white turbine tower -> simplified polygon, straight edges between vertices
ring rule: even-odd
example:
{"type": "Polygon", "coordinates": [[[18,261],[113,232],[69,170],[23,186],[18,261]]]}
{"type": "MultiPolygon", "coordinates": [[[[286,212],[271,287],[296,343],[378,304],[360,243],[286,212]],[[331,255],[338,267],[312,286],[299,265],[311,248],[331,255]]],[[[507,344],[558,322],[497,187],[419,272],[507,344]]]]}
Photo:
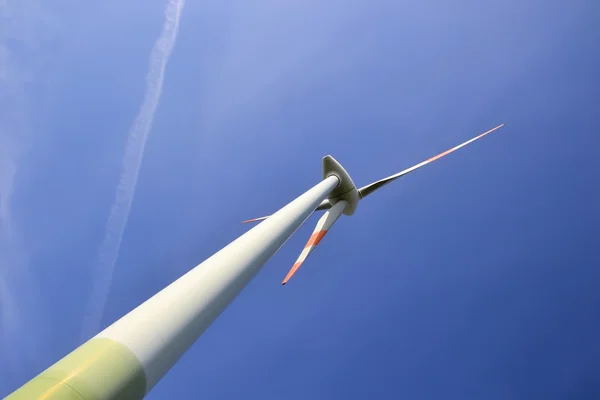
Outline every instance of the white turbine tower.
{"type": "Polygon", "coordinates": [[[283,282],[287,282],[341,214],[352,215],[359,201],[382,186],[471,143],[504,125],[500,125],[474,138],[410,168],[357,189],[347,172],[332,156],[323,158],[323,180],[296,199],[272,215],[247,221],[265,220],[99,333],[8,396],[8,400],[26,400],[39,399],[52,400],[75,399],[80,400],[141,399],[148,393],[276,252],[315,210],[325,210],[305,248],[283,282]]]}

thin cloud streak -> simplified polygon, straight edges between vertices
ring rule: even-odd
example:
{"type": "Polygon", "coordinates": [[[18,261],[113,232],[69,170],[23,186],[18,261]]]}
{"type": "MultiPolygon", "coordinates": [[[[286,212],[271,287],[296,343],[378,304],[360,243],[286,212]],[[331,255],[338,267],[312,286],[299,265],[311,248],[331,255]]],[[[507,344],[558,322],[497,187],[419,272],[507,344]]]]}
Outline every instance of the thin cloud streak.
{"type": "Polygon", "coordinates": [[[181,13],[184,5],[184,0],[169,0],[165,10],[165,21],[160,35],[153,48],[150,61],[149,71],[146,78],[147,83],[145,96],[140,110],[128,135],[122,170],[117,189],[115,201],[112,206],[107,223],[105,235],[100,247],[93,276],[93,286],[85,314],[81,335],[81,341],[87,340],[99,330],[124,232],[130,212],[146,142],[160,98],[166,66],[176,40],[181,13]]]}

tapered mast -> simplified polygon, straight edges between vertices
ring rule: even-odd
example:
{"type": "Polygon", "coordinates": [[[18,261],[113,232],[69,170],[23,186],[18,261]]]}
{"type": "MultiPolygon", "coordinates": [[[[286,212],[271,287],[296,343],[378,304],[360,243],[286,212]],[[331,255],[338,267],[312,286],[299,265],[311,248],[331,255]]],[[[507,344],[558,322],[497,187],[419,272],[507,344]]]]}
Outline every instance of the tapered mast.
{"type": "Polygon", "coordinates": [[[148,393],[258,272],[261,268],[293,234],[320,204],[340,183],[340,178],[331,174],[312,188],[146,301],[8,396],[9,400],[56,399],[141,399],[148,393]]]}

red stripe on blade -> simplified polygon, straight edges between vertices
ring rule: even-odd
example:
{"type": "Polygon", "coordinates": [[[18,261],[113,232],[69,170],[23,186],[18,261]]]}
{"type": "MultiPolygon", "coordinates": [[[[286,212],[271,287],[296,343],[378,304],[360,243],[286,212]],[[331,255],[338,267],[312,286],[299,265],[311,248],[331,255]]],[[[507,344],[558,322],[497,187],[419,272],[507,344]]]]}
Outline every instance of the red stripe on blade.
{"type": "Polygon", "coordinates": [[[310,247],[318,245],[327,232],[327,230],[324,230],[313,233],[306,244],[305,247],[310,247]]]}
{"type": "Polygon", "coordinates": [[[282,285],[285,285],[295,273],[302,264],[302,262],[298,262],[294,264],[286,276],[282,283],[282,285]]]}

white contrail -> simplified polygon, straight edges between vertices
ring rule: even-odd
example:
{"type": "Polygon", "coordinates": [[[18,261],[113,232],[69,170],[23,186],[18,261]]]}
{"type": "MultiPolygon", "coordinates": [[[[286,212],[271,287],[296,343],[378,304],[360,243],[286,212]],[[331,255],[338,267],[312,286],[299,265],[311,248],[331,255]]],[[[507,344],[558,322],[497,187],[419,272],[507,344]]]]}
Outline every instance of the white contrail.
{"type": "Polygon", "coordinates": [[[152,50],[149,69],[146,79],[147,83],[146,92],[142,105],[128,135],[123,163],[122,171],[116,193],[116,199],[111,209],[107,223],[105,236],[99,250],[97,262],[93,275],[93,286],[84,318],[82,333],[82,340],[87,340],[99,329],[111,283],[115,266],[132,202],[146,142],[160,97],[167,63],[175,43],[181,14],[184,4],[184,0],[169,0],[165,10],[165,21],[161,33],[152,50]]]}

